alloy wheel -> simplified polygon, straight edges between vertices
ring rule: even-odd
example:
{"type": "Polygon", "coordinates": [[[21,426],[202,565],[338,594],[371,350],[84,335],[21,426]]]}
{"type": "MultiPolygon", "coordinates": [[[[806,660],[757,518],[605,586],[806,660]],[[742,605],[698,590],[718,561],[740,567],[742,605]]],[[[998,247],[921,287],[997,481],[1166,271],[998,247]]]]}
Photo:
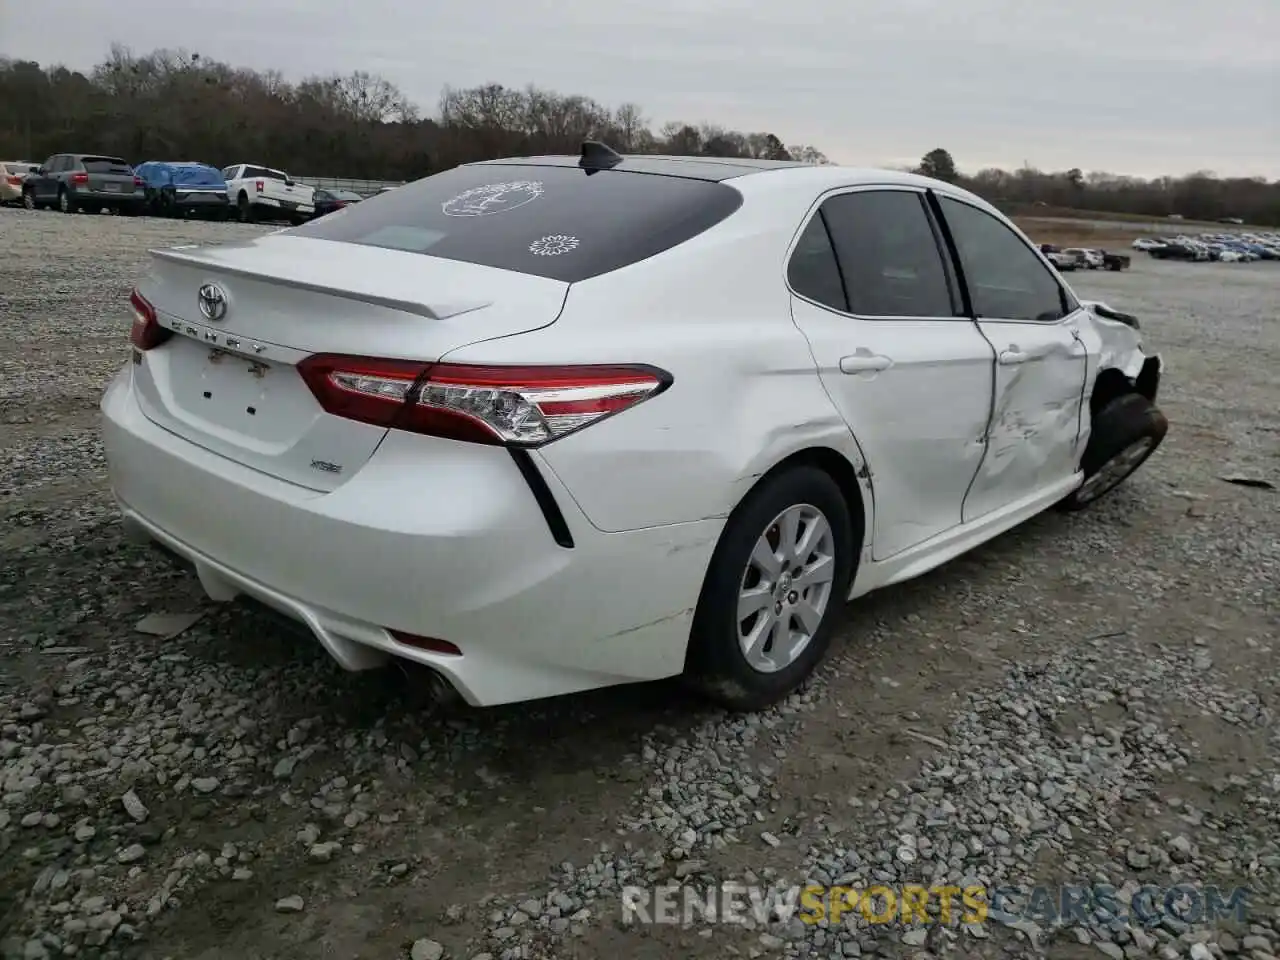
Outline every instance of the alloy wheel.
{"type": "Polygon", "coordinates": [[[826,516],[814,506],[802,504],[787,508],[775,518],[757,540],[747,564],[739,589],[737,617],[739,646],[749,666],[761,673],[772,673],[786,668],[799,658],[816,633],[830,605],[836,568],[834,535],[826,516]]]}

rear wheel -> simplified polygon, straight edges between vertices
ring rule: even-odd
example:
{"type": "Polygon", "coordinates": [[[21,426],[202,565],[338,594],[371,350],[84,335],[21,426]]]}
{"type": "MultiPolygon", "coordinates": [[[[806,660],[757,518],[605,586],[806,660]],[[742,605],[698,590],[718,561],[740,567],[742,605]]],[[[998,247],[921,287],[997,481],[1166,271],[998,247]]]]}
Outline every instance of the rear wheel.
{"type": "Polygon", "coordinates": [[[70,214],[79,212],[79,206],[70,197],[68,191],[64,188],[60,188],[58,195],[58,205],[61,212],[70,214]]]}
{"type": "Polygon", "coordinates": [[[1058,505],[1062,510],[1073,511],[1083,509],[1117,487],[1140,467],[1160,445],[1168,431],[1168,420],[1150,400],[1138,393],[1128,393],[1114,399],[1093,418],[1092,433],[1082,461],[1084,483],[1058,505]]]}
{"type": "Polygon", "coordinates": [[[758,710],[778,701],[799,687],[814,671],[829,645],[835,618],[851,576],[855,552],[850,511],[838,486],[825,471],[803,465],[778,474],[755,489],[732,514],[711,561],[694,619],[686,676],[712,699],[733,710],[758,710]]]}
{"type": "Polygon", "coordinates": [[[254,219],[253,210],[248,197],[246,193],[242,192],[238,196],[237,206],[238,218],[241,223],[252,223],[254,219]]]}

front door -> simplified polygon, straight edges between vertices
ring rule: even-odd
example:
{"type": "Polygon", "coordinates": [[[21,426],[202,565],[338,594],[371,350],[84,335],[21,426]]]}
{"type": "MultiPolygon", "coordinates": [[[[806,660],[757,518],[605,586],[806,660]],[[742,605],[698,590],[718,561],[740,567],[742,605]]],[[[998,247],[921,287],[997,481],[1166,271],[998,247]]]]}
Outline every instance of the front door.
{"type": "Polygon", "coordinates": [[[56,172],[62,159],[61,155],[54,155],[46,160],[42,166],[43,173],[34,175],[33,194],[40,202],[48,202],[56,197],[56,172]]]}
{"type": "Polygon", "coordinates": [[[809,341],[824,387],[855,436],[870,471],[875,516],[870,534],[873,560],[890,557],[960,525],[965,494],[981,462],[991,402],[993,350],[974,322],[963,315],[962,299],[922,190],[889,186],[852,189],[829,194],[812,214],[793,251],[788,268],[794,321],[809,341]]]}
{"type": "Polygon", "coordinates": [[[1024,239],[998,218],[972,204],[936,193],[937,210],[945,219],[957,251],[977,324],[996,354],[994,401],[986,432],[985,454],[964,503],[963,518],[966,523],[1035,497],[1077,472],[1088,355],[1076,327],[1083,310],[1043,259],[1024,239]]]}

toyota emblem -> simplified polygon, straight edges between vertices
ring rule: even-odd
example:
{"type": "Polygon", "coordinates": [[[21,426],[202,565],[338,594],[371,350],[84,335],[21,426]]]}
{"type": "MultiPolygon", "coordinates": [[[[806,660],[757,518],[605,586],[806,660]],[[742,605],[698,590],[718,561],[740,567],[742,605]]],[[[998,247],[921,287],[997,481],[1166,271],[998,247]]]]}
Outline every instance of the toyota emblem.
{"type": "Polygon", "coordinates": [[[228,306],[228,302],[226,294],[218,285],[210,283],[200,286],[198,293],[198,303],[201,314],[209,321],[219,321],[225,317],[228,306]]]}

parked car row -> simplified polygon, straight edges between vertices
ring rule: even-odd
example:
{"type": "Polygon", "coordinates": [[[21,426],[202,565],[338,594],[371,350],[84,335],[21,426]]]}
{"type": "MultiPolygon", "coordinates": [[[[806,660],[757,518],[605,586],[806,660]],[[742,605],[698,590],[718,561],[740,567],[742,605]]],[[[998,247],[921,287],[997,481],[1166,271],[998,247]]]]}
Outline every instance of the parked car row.
{"type": "Polygon", "coordinates": [[[364,197],[352,191],[319,189],[296,181],[285,171],[250,163],[236,164],[220,169],[198,162],[149,161],[133,166],[120,157],[92,154],[57,154],[40,164],[24,161],[0,161],[0,203],[20,203],[30,209],[53,207],[67,213],[108,209],[118,214],[178,217],[193,216],[216,219],[236,218],[243,222],[278,220],[299,224],[361,201],[364,197]]]}
{"type": "Polygon", "coordinates": [[[1079,269],[1104,269],[1114,271],[1126,270],[1131,264],[1130,257],[1094,248],[1084,248],[1074,247],[1062,248],[1052,244],[1045,243],[1040,245],[1041,250],[1049,261],[1060,271],[1073,271],[1079,269]]]}
{"type": "Polygon", "coordinates": [[[1172,259],[1196,262],[1251,262],[1259,260],[1280,260],[1280,232],[1259,233],[1202,234],[1195,236],[1180,235],[1173,237],[1149,238],[1139,238],[1133,241],[1133,248],[1147,253],[1156,259],[1172,259]]]}

